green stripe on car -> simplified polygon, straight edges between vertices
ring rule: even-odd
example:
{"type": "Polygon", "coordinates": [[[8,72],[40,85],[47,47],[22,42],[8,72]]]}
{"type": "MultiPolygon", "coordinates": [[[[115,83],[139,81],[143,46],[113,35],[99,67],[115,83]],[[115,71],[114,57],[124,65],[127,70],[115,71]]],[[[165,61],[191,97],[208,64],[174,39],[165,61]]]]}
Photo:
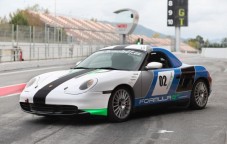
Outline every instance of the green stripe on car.
{"type": "Polygon", "coordinates": [[[90,113],[92,115],[96,115],[107,116],[107,108],[102,108],[104,109],[84,109],[83,111],[90,113]]]}

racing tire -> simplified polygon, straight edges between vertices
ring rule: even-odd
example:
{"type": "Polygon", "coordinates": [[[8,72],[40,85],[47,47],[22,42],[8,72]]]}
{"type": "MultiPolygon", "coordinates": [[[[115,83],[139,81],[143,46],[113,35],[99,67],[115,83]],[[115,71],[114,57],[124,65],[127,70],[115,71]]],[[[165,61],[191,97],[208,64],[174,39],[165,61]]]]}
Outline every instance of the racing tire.
{"type": "Polygon", "coordinates": [[[190,100],[190,108],[193,109],[198,110],[203,109],[205,108],[208,101],[209,94],[208,89],[208,87],[204,80],[200,80],[196,81],[194,85],[193,86],[193,87],[190,100]]]}
{"type": "Polygon", "coordinates": [[[113,91],[109,100],[108,107],[108,117],[109,121],[114,122],[121,122],[125,121],[129,118],[132,111],[132,96],[129,90],[125,87],[119,87],[113,91]]]}

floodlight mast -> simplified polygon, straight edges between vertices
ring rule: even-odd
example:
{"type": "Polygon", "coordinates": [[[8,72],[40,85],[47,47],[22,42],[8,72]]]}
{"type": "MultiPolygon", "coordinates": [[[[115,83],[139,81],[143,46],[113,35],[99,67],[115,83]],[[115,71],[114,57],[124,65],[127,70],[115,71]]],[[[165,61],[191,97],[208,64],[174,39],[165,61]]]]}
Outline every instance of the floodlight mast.
{"type": "Polygon", "coordinates": [[[175,47],[174,51],[176,52],[180,52],[180,39],[181,35],[180,37],[181,30],[180,32],[180,26],[176,26],[175,29],[175,47]]]}
{"type": "Polygon", "coordinates": [[[116,32],[121,35],[121,44],[126,44],[126,36],[133,33],[137,25],[139,20],[139,16],[138,12],[132,9],[131,9],[125,8],[127,9],[121,9],[113,12],[116,13],[114,14],[120,15],[124,12],[129,12],[131,13],[131,17],[132,21],[129,23],[120,22],[116,23],[116,32]]]}

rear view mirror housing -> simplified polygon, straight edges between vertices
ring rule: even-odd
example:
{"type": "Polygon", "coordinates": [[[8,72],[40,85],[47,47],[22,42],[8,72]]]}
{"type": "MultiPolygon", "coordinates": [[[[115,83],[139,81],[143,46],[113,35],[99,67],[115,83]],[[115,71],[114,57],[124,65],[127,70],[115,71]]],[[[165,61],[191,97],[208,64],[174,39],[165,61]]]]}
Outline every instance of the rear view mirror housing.
{"type": "Polygon", "coordinates": [[[150,62],[150,64],[149,62],[145,68],[147,69],[145,70],[159,69],[163,67],[163,64],[159,62],[150,62]]]}

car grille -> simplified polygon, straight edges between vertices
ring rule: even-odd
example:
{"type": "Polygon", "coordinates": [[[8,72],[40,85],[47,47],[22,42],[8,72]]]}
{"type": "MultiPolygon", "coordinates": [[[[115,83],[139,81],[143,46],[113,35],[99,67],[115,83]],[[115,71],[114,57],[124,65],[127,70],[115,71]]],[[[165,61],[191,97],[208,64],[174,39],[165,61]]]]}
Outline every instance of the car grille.
{"type": "Polygon", "coordinates": [[[20,103],[22,109],[29,112],[33,112],[39,114],[74,114],[78,112],[78,108],[76,106],[64,105],[55,105],[39,104],[34,104],[24,103],[20,103]]]}

